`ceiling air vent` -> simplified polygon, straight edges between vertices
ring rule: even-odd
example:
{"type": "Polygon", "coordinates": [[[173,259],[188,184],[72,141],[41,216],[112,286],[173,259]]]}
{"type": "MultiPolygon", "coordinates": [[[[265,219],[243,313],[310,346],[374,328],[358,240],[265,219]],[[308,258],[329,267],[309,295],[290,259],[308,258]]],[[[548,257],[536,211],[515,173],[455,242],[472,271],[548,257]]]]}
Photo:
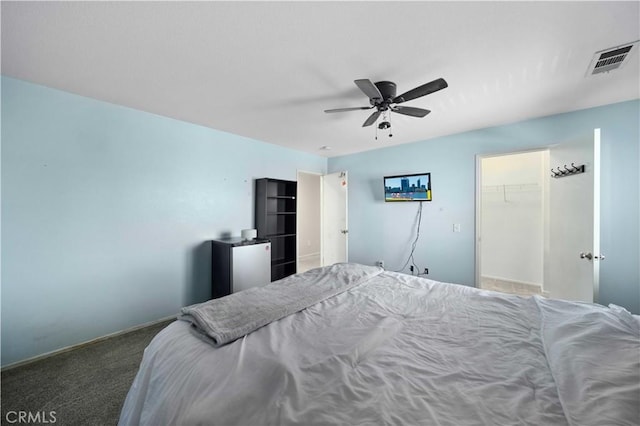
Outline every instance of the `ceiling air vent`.
{"type": "Polygon", "coordinates": [[[587,71],[587,75],[594,75],[611,71],[620,68],[629,61],[629,57],[634,55],[636,50],[637,50],[639,41],[636,41],[628,44],[618,46],[595,53],[593,58],[587,71]]]}

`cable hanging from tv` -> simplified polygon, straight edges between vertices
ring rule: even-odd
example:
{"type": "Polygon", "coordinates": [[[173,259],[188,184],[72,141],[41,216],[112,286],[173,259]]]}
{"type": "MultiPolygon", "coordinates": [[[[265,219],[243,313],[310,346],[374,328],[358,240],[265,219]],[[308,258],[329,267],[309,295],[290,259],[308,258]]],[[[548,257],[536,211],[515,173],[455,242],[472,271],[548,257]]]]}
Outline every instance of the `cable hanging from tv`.
{"type": "Polygon", "coordinates": [[[394,272],[403,272],[407,266],[411,263],[412,269],[411,268],[412,276],[414,268],[417,272],[417,276],[421,275],[420,272],[420,268],[416,264],[414,257],[414,253],[420,236],[420,230],[421,224],[423,203],[420,201],[417,216],[417,220],[416,235],[411,247],[411,251],[405,263],[400,270],[394,272]]]}

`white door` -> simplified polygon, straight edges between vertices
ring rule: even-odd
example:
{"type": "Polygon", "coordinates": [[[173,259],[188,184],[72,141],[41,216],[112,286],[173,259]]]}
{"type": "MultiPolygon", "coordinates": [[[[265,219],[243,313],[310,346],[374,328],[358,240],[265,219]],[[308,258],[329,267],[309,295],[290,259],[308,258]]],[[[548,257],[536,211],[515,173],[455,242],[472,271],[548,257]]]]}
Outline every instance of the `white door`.
{"type": "Polygon", "coordinates": [[[595,129],[593,135],[586,136],[581,140],[564,143],[549,147],[549,166],[558,177],[549,177],[548,206],[548,225],[545,246],[544,290],[549,292],[549,297],[588,302],[597,302],[599,289],[599,262],[603,258],[600,252],[599,212],[600,204],[600,129],[595,129]],[[575,169],[584,165],[584,173],[572,173],[575,169]]]}
{"type": "Polygon", "coordinates": [[[338,172],[322,176],[322,266],[331,265],[335,263],[348,261],[348,220],[347,209],[348,181],[346,172],[338,172]]]}

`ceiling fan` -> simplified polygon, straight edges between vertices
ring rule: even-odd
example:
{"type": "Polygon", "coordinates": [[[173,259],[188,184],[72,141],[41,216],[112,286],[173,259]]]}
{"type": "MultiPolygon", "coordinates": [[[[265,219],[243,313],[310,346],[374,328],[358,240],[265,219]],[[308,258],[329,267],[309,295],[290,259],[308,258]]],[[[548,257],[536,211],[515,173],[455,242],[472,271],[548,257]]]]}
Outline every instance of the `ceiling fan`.
{"type": "MultiPolygon", "coordinates": [[[[389,111],[414,117],[423,117],[430,113],[430,110],[420,108],[398,105],[404,102],[409,101],[430,94],[448,87],[447,83],[442,77],[423,85],[419,86],[396,97],[396,83],[389,81],[381,81],[373,83],[368,79],[361,79],[353,81],[369,99],[370,106],[330,109],[323,111],[326,113],[332,113],[359,110],[377,109],[367,119],[363,124],[363,128],[369,126],[376,122],[381,114],[389,111]]],[[[389,128],[391,124],[386,121],[380,124],[379,128],[389,128]]]]}

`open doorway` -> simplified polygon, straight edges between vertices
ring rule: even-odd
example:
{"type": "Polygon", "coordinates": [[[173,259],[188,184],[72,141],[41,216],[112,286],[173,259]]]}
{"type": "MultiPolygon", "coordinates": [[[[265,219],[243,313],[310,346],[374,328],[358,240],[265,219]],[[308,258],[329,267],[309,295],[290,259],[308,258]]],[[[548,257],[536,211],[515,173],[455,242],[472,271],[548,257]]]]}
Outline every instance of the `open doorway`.
{"type": "Polygon", "coordinates": [[[299,171],[297,176],[298,182],[297,208],[298,226],[297,234],[298,236],[298,248],[297,271],[300,273],[321,266],[321,246],[322,234],[321,230],[322,210],[322,206],[321,202],[322,196],[321,187],[323,175],[299,171]]]}
{"type": "Polygon", "coordinates": [[[480,178],[481,184],[479,202],[479,233],[480,267],[479,288],[522,295],[545,294],[543,286],[544,274],[544,253],[546,178],[549,150],[538,150],[525,152],[480,157],[480,178]]]}
{"type": "Polygon", "coordinates": [[[297,218],[297,242],[298,246],[297,271],[302,272],[318,267],[348,261],[348,180],[346,171],[332,173],[324,175],[313,173],[298,171],[297,218]]]}

